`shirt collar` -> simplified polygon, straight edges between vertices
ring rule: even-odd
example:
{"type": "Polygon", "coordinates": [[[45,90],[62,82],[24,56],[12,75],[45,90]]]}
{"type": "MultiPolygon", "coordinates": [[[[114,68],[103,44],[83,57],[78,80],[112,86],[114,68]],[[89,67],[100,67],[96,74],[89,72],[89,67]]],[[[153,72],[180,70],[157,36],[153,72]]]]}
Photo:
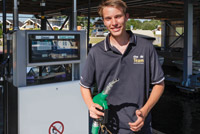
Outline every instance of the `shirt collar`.
{"type": "MultiPolygon", "coordinates": [[[[110,38],[108,37],[110,37],[110,33],[109,33],[104,41],[104,47],[105,51],[107,51],[111,50],[110,38]]],[[[136,46],[137,42],[136,41],[136,36],[129,30],[127,31],[126,31],[130,36],[130,40],[129,45],[136,46]]]]}

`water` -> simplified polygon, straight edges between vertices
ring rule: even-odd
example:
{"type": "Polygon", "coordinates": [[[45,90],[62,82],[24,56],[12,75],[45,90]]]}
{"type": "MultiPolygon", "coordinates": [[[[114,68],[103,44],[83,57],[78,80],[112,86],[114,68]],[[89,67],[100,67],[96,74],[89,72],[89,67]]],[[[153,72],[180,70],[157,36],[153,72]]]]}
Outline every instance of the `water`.
{"type": "Polygon", "coordinates": [[[166,86],[165,91],[163,95],[152,111],[152,118],[153,116],[152,124],[153,128],[164,133],[169,134],[200,134],[200,95],[198,94],[186,94],[181,92],[174,86],[168,86],[170,85],[166,86]]]}

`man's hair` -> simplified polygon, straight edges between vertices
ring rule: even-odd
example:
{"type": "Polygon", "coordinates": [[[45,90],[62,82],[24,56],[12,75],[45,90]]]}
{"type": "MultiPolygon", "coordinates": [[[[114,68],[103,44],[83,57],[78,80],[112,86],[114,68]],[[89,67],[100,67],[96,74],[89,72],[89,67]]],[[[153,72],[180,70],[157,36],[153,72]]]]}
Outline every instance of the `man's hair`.
{"type": "Polygon", "coordinates": [[[103,17],[103,9],[106,7],[110,7],[108,6],[113,7],[114,7],[119,9],[120,7],[123,11],[125,15],[126,13],[127,6],[125,2],[121,0],[103,0],[101,4],[99,5],[98,12],[101,17],[103,17]]]}

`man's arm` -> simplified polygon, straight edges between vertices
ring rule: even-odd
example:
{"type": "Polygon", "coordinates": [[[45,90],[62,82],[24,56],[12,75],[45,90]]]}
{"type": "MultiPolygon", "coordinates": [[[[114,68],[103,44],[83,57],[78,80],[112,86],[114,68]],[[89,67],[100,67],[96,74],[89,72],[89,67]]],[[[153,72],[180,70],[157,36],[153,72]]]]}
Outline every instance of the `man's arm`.
{"type": "Polygon", "coordinates": [[[162,94],[164,90],[164,81],[160,83],[153,86],[153,88],[149,98],[145,104],[140,110],[136,110],[136,115],[138,119],[133,123],[129,123],[130,127],[131,130],[134,131],[138,131],[143,127],[145,119],[148,114],[154,106],[158,101],[162,94]]]}
{"type": "Polygon", "coordinates": [[[97,111],[97,108],[101,110],[103,110],[103,108],[99,105],[93,102],[92,97],[91,90],[82,86],[80,87],[82,96],[90,112],[90,117],[94,118],[96,119],[102,117],[100,116],[104,116],[104,113],[99,111],[98,109],[97,111]]]}

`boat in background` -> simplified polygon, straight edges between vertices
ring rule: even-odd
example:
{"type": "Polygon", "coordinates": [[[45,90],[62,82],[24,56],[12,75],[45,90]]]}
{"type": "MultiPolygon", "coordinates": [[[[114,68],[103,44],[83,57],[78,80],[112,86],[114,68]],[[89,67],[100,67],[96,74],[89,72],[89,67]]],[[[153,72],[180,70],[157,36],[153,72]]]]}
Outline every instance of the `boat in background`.
{"type": "MultiPolygon", "coordinates": [[[[193,73],[196,74],[200,73],[200,61],[194,60],[192,62],[193,69],[193,73]]],[[[182,71],[183,71],[183,61],[181,60],[177,60],[179,61],[172,61],[172,63],[174,63],[177,68],[182,71]]]]}
{"type": "Polygon", "coordinates": [[[158,56],[160,64],[161,64],[161,67],[164,63],[164,57],[160,56],[158,56]]]}

